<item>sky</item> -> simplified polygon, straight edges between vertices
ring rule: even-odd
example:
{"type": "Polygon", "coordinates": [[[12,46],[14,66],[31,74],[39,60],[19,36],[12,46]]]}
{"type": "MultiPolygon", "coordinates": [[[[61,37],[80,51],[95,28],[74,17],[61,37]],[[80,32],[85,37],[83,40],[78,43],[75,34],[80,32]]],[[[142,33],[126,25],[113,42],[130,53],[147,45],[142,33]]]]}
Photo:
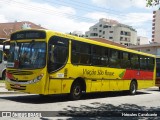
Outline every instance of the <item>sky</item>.
{"type": "Polygon", "coordinates": [[[45,28],[61,32],[66,33],[77,31],[80,31],[84,33],[89,30],[90,27],[97,23],[98,23],[100,18],[104,18],[116,20],[120,23],[122,23],[131,26],[135,29],[137,30],[138,37],[139,36],[148,37],[149,40],[151,40],[152,30],[153,11],[158,9],[158,6],[154,7],[146,7],[146,0],[0,0],[0,23],[13,22],[17,21],[20,22],[25,21],[29,21],[34,23],[40,25],[45,28]]]}

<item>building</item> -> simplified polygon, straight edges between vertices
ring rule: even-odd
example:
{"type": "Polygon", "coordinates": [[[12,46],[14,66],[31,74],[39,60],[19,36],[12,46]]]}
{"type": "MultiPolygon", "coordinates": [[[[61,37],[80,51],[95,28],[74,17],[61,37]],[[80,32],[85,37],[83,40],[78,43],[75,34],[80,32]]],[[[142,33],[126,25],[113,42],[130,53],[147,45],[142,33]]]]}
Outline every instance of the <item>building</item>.
{"type": "Polygon", "coordinates": [[[122,24],[117,21],[103,18],[99,20],[99,22],[89,28],[89,31],[85,32],[85,36],[91,38],[104,38],[117,43],[128,46],[132,45],[136,45],[137,43],[137,31],[130,26],[122,24]]]}
{"type": "Polygon", "coordinates": [[[155,42],[160,43],[160,26],[159,28],[160,20],[160,10],[156,10],[158,11],[153,11],[153,17],[152,30],[152,42],[155,42]]]}
{"type": "Polygon", "coordinates": [[[0,41],[2,44],[2,41],[10,38],[10,34],[18,30],[25,29],[33,28],[38,29],[46,29],[44,28],[39,25],[37,25],[31,22],[25,21],[21,22],[14,22],[4,23],[0,23],[0,41]]]}
{"type": "Polygon", "coordinates": [[[150,44],[149,43],[149,41],[147,37],[138,36],[137,39],[137,44],[136,45],[150,44]]]}
{"type": "Polygon", "coordinates": [[[155,55],[160,56],[160,43],[150,43],[152,44],[148,44],[133,46],[128,46],[127,48],[139,51],[151,54],[155,55]]]}
{"type": "Polygon", "coordinates": [[[110,41],[103,38],[86,38],[89,39],[100,42],[107,44],[114,45],[120,47],[126,48],[126,46],[121,44],[110,41]]]}

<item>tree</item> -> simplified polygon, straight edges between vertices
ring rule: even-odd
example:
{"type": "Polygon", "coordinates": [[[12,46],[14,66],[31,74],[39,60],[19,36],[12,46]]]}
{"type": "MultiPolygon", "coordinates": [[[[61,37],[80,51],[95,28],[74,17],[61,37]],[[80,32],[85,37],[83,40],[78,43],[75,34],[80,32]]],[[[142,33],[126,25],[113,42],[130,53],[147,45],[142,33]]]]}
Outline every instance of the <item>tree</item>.
{"type": "Polygon", "coordinates": [[[146,0],[147,4],[146,2],[147,7],[154,6],[156,6],[160,4],[160,0],[146,0]]]}

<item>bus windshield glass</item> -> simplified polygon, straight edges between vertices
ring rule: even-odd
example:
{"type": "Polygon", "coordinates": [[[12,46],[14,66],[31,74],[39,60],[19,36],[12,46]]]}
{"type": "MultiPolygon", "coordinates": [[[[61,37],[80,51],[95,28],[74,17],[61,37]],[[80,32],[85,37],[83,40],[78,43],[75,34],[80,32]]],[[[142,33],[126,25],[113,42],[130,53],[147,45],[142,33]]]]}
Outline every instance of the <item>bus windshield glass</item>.
{"type": "Polygon", "coordinates": [[[27,69],[32,69],[41,68],[45,66],[46,62],[46,43],[44,42],[39,42],[34,41],[30,42],[14,42],[10,44],[10,49],[8,57],[8,62],[7,67],[17,68],[24,69],[22,68],[27,69]]]}

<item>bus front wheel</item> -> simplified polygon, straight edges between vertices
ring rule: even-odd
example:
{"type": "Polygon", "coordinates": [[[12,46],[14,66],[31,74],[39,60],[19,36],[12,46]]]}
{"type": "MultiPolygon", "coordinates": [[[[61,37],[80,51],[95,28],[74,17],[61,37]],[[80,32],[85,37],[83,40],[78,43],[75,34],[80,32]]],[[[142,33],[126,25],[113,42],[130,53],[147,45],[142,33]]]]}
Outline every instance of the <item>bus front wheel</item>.
{"type": "Polygon", "coordinates": [[[2,80],[5,80],[6,78],[6,74],[5,70],[2,74],[2,80]]]}
{"type": "Polygon", "coordinates": [[[81,98],[82,94],[82,87],[80,83],[78,82],[74,82],[71,89],[70,94],[70,98],[73,100],[77,100],[81,98]]]}
{"type": "Polygon", "coordinates": [[[137,90],[137,85],[136,81],[132,81],[130,84],[130,90],[129,90],[131,95],[135,95],[137,90]]]}

